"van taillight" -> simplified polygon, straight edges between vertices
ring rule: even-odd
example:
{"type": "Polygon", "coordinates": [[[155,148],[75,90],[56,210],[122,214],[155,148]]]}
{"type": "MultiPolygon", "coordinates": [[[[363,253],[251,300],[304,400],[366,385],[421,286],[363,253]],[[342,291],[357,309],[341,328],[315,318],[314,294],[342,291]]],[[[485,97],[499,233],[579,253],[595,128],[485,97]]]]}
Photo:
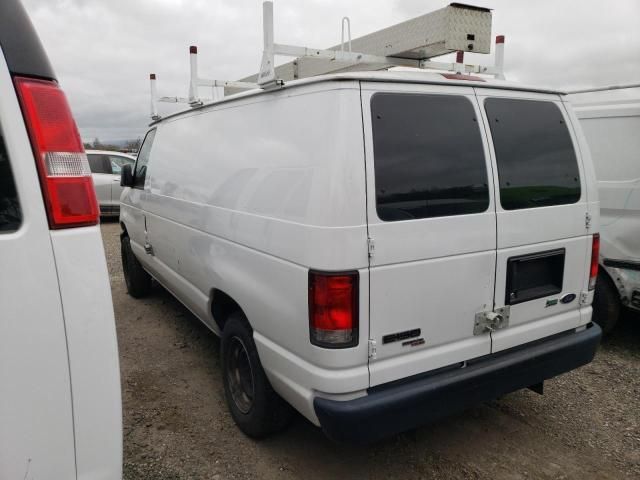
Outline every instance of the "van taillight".
{"type": "Polygon", "coordinates": [[[593,290],[595,287],[598,273],[599,263],[600,238],[599,234],[594,234],[592,241],[592,248],[591,257],[590,274],[588,288],[589,290],[593,290]]]}
{"type": "Polygon", "coordinates": [[[309,271],[309,291],[308,295],[309,309],[310,335],[311,343],[318,346],[329,348],[343,348],[356,346],[358,342],[358,284],[359,276],[357,271],[353,272],[332,273],[309,271]]]}
{"type": "Polygon", "coordinates": [[[90,170],[81,139],[64,93],[55,82],[21,77],[15,77],[15,85],[20,101],[35,157],[50,228],[55,229],[98,224],[99,210],[90,170]]]}

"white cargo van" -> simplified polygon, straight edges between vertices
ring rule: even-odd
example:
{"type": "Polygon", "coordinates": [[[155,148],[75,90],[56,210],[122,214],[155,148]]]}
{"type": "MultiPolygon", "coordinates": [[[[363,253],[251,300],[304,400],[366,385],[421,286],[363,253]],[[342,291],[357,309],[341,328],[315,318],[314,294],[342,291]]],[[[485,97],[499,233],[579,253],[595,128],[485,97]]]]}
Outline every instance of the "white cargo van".
{"type": "Polygon", "coordinates": [[[135,297],[146,294],[154,277],[222,339],[222,361],[225,391],[231,414],[244,433],[259,437],[283,426],[288,415],[285,401],[336,440],[371,441],[529,385],[540,390],[542,381],[592,361],[602,330],[590,321],[598,254],[598,197],[590,157],[576,117],[559,92],[468,76],[414,72],[367,72],[326,75],[289,82],[284,88],[242,93],[153,122],[132,170],[124,166],[121,215],[123,263],[128,290],[135,297]]]}
{"type": "Polygon", "coordinates": [[[594,91],[573,96],[576,112],[589,145],[597,176],[601,210],[601,233],[600,268],[594,301],[594,318],[606,333],[613,329],[619,318],[621,305],[640,312],[640,134],[640,95],[614,100],[605,98],[614,91],[594,91]]]}

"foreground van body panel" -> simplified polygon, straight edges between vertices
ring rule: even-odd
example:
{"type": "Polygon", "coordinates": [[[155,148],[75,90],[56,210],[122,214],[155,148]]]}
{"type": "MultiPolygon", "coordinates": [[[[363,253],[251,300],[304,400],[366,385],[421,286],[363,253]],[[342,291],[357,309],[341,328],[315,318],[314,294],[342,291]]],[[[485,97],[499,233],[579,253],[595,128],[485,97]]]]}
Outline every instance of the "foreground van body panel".
{"type": "Polygon", "coordinates": [[[63,302],[72,392],[77,471],[77,479],[109,479],[120,478],[122,473],[122,412],[117,340],[112,305],[111,291],[105,279],[109,278],[99,226],[51,231],[51,242],[56,261],[60,293],[63,302]],[[77,275],[80,270],[84,275],[77,275]]]}
{"type": "MultiPolygon", "coordinates": [[[[0,386],[0,479],[118,479],[122,477],[122,427],[119,370],[109,280],[99,227],[70,226],[56,230],[50,227],[34,151],[26,124],[38,125],[44,130],[54,124],[55,143],[76,134],[73,119],[64,113],[65,101],[47,103],[46,116],[40,109],[23,113],[17,97],[18,79],[23,88],[35,79],[44,90],[57,95],[56,78],[29,18],[19,0],[2,0],[0,7],[0,386]],[[15,222],[15,230],[6,229],[15,222]]],[[[81,202],[92,203],[91,190],[80,195],[76,190],[73,200],[65,205],[68,214],[81,202]]],[[[75,154],[82,154],[81,148],[74,148],[75,154]]]]}
{"type": "Polygon", "coordinates": [[[23,223],[14,233],[0,233],[0,304],[2,308],[0,316],[0,478],[76,478],[71,390],[63,309],[57,286],[58,281],[46,214],[32,150],[4,57],[0,48],[0,144],[4,143],[18,195],[23,223]]]}

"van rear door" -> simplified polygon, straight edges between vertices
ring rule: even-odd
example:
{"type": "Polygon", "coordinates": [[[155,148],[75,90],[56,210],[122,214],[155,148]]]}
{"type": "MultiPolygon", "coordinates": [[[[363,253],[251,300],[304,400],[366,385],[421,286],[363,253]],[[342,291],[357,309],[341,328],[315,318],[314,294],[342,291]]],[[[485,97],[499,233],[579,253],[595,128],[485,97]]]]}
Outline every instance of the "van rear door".
{"type": "Polygon", "coordinates": [[[478,105],[472,87],[373,83],[362,82],[362,94],[367,180],[368,233],[370,238],[370,385],[374,386],[446,366],[462,365],[464,361],[489,354],[491,349],[489,333],[474,335],[474,320],[477,313],[493,309],[496,251],[496,221],[488,145],[482,133],[482,124],[478,105]]]}
{"type": "Polygon", "coordinates": [[[492,333],[492,353],[577,327],[589,321],[591,310],[589,306],[581,306],[581,293],[587,294],[592,237],[589,230],[589,208],[586,177],[571,120],[559,95],[478,89],[478,100],[482,110],[487,133],[491,138],[491,152],[493,164],[497,217],[497,253],[495,299],[495,311],[507,306],[508,325],[492,333]]]}

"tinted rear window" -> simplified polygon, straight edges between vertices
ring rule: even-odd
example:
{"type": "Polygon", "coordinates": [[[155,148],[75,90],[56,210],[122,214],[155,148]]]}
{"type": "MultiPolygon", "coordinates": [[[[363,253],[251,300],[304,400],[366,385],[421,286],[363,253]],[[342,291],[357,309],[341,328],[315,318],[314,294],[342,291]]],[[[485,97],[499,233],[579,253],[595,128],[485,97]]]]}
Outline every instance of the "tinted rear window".
{"type": "Polygon", "coordinates": [[[505,209],[509,210],[576,203],[581,196],[579,170],[575,153],[568,129],[560,110],[556,104],[550,102],[499,98],[490,98],[485,101],[485,107],[494,143],[499,177],[501,206],[505,209]]]}
{"type": "Polygon", "coordinates": [[[17,230],[21,223],[22,216],[14,180],[11,170],[8,156],[2,134],[0,132],[0,233],[5,233],[17,230]]]}
{"type": "Polygon", "coordinates": [[[477,118],[471,102],[463,96],[414,94],[378,93],[373,96],[371,101],[377,210],[379,218],[384,221],[392,221],[478,213],[486,211],[489,205],[489,197],[485,157],[477,118]]]}

